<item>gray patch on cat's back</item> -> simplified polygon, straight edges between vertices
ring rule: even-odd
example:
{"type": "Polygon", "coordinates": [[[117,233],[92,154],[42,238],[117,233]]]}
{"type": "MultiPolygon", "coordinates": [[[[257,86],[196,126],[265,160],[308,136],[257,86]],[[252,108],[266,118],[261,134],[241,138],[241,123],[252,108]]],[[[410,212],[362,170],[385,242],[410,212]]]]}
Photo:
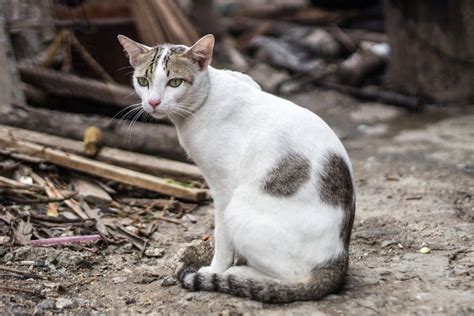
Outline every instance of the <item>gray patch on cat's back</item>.
{"type": "Polygon", "coordinates": [[[294,152],[290,152],[278,160],[276,165],[270,171],[263,180],[262,191],[270,195],[278,197],[290,197],[298,192],[298,191],[310,178],[310,172],[311,168],[310,161],[303,155],[294,152]]]}
{"type": "Polygon", "coordinates": [[[350,171],[348,166],[344,159],[337,154],[331,153],[326,158],[322,173],[319,175],[318,190],[320,197],[323,202],[336,207],[340,207],[345,211],[341,229],[341,237],[344,241],[347,248],[348,246],[354,218],[355,208],[354,190],[350,171]]]}

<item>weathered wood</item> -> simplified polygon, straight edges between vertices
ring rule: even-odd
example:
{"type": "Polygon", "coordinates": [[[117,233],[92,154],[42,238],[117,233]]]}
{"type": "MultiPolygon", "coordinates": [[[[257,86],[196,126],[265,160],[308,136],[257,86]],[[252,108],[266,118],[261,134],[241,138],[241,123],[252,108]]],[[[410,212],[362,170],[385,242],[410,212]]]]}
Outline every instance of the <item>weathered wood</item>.
{"type": "Polygon", "coordinates": [[[45,47],[45,46],[54,36],[55,31],[52,10],[52,2],[48,0],[17,0],[13,1],[2,1],[1,6],[2,15],[7,19],[7,29],[16,36],[12,36],[12,43],[17,59],[21,60],[25,58],[33,58],[39,54],[45,47]]]}
{"type": "Polygon", "coordinates": [[[271,64],[278,67],[285,68],[292,71],[299,72],[310,72],[318,69],[321,65],[321,61],[317,59],[309,52],[290,44],[283,40],[266,36],[258,36],[250,42],[250,47],[257,49],[256,57],[260,60],[271,64]]]}
{"type": "Polygon", "coordinates": [[[355,86],[360,84],[367,75],[382,69],[385,65],[388,58],[390,49],[387,44],[383,43],[374,44],[366,42],[362,42],[362,44],[358,51],[357,51],[339,65],[339,69],[338,76],[343,83],[355,86]]]}
{"type": "Polygon", "coordinates": [[[189,22],[176,5],[173,0],[151,0],[152,7],[157,17],[160,18],[161,23],[165,30],[168,39],[174,43],[187,45],[191,47],[198,38],[197,34],[191,26],[189,22]]]}
{"type": "Polygon", "coordinates": [[[132,11],[136,21],[138,31],[143,41],[148,45],[155,45],[160,43],[169,42],[191,46],[198,38],[198,35],[189,21],[183,14],[178,6],[171,0],[145,0],[141,1],[134,1],[131,3],[132,11]]]}
{"type": "Polygon", "coordinates": [[[223,20],[225,25],[229,32],[235,35],[239,35],[244,34],[243,37],[249,37],[244,33],[257,33],[257,35],[270,35],[276,37],[281,37],[291,31],[302,29],[310,29],[308,30],[322,29],[332,34],[340,43],[346,47],[348,38],[351,42],[349,45],[354,45],[353,49],[362,41],[367,41],[379,43],[388,43],[388,35],[381,33],[355,29],[340,28],[336,25],[328,27],[326,26],[310,27],[294,23],[274,20],[268,20],[243,17],[224,18],[223,20]],[[257,32],[257,30],[263,26],[265,26],[262,31],[257,32]]]}
{"type": "Polygon", "coordinates": [[[36,156],[63,167],[126,184],[135,186],[157,192],[163,194],[192,201],[202,201],[209,198],[208,190],[202,189],[192,189],[169,183],[161,178],[100,162],[40,145],[25,141],[17,140],[7,134],[0,134],[0,145],[12,148],[22,153],[36,156]]]}
{"type": "Polygon", "coordinates": [[[166,36],[160,24],[160,21],[155,18],[148,1],[132,1],[130,5],[131,5],[132,12],[137,28],[137,30],[143,43],[150,46],[153,46],[157,44],[166,42],[166,36]]]}
{"type": "Polygon", "coordinates": [[[386,79],[387,86],[394,90],[415,95],[429,96],[436,102],[474,102],[474,6],[474,1],[470,0],[446,1],[427,1],[394,0],[385,2],[385,22],[391,48],[391,52],[386,79]]]}
{"type": "Polygon", "coordinates": [[[135,123],[133,128],[131,128],[127,131],[130,122],[117,120],[99,116],[74,114],[16,105],[4,104],[0,106],[0,124],[23,128],[82,141],[85,130],[92,125],[100,128],[103,133],[103,145],[148,154],[161,156],[161,157],[183,161],[189,161],[184,151],[179,144],[176,130],[174,127],[158,124],[135,123]]]}
{"type": "Polygon", "coordinates": [[[14,56],[9,37],[5,29],[5,22],[1,13],[0,15],[0,89],[0,103],[10,103],[14,102],[24,104],[25,102],[24,95],[19,83],[20,82],[17,70],[15,66],[15,56],[14,56]]]}
{"type": "Polygon", "coordinates": [[[54,70],[43,68],[32,64],[20,63],[18,68],[22,81],[28,84],[35,86],[39,88],[48,94],[61,97],[73,97],[115,105],[119,108],[123,108],[129,105],[139,102],[139,98],[135,93],[133,89],[128,86],[112,83],[106,83],[96,80],[83,78],[70,74],[62,73],[54,70]]]}
{"type": "Polygon", "coordinates": [[[78,195],[88,202],[99,204],[107,203],[112,201],[111,196],[103,189],[97,184],[78,177],[73,177],[72,181],[74,188],[78,195]]]}
{"type": "MultiPolygon", "coordinates": [[[[194,179],[199,181],[203,178],[202,174],[196,166],[190,164],[167,159],[160,158],[122,150],[104,146],[94,158],[94,159],[105,162],[139,171],[158,176],[166,176],[184,180],[194,179]]],[[[79,155],[84,155],[83,144],[82,142],[55,136],[13,127],[4,126],[0,125],[0,133],[9,134],[18,139],[24,140],[50,147],[59,149],[79,155]]]]}
{"type": "Polygon", "coordinates": [[[375,87],[367,86],[362,88],[358,88],[350,86],[335,83],[327,82],[319,82],[315,83],[323,87],[331,89],[354,96],[363,100],[376,101],[396,106],[402,107],[408,110],[416,112],[424,110],[424,102],[420,98],[404,95],[396,92],[384,90],[379,89],[375,87]]]}

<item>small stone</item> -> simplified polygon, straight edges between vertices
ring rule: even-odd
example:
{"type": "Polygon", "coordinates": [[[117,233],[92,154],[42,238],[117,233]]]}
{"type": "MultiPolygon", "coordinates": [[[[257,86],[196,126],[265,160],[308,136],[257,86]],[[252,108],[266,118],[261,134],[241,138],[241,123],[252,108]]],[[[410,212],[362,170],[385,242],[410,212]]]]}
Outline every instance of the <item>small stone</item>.
{"type": "Polygon", "coordinates": [[[133,283],[138,284],[148,284],[153,282],[157,280],[159,276],[148,273],[145,273],[143,274],[136,277],[138,278],[134,279],[133,283]]]}
{"type": "Polygon", "coordinates": [[[159,258],[163,257],[165,252],[164,249],[160,248],[147,248],[145,251],[145,256],[150,257],[154,257],[159,258]]]}
{"type": "Polygon", "coordinates": [[[397,244],[397,241],[393,240],[386,240],[382,242],[381,247],[384,248],[392,245],[397,244]]]}
{"type": "Polygon", "coordinates": [[[176,284],[177,282],[176,278],[172,276],[166,276],[161,282],[161,286],[171,286],[176,284]]]}
{"type": "Polygon", "coordinates": [[[58,309],[63,310],[61,309],[72,307],[74,303],[72,299],[66,298],[58,298],[55,303],[55,307],[58,309]]]}
{"type": "Polygon", "coordinates": [[[422,247],[419,251],[420,253],[424,254],[428,254],[432,251],[431,250],[430,248],[425,246],[426,247],[422,247]]]}
{"type": "Polygon", "coordinates": [[[120,276],[118,277],[114,277],[112,280],[114,284],[123,283],[126,281],[127,281],[127,277],[125,276],[120,276]]]}
{"type": "Polygon", "coordinates": [[[55,301],[51,299],[45,299],[38,303],[37,308],[39,309],[48,310],[46,309],[51,309],[55,308],[55,301]]]}

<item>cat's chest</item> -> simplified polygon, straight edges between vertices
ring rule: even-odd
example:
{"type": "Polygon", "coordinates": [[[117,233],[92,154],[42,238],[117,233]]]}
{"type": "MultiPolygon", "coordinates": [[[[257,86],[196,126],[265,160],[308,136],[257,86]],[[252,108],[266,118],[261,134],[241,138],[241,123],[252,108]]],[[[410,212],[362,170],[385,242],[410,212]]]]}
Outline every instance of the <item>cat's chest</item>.
{"type": "Polygon", "coordinates": [[[242,155],[242,151],[241,141],[233,135],[229,128],[222,126],[215,128],[209,126],[204,129],[197,129],[193,127],[186,129],[182,129],[179,133],[179,139],[181,144],[188,154],[201,170],[205,176],[206,180],[210,185],[229,186],[233,183],[237,177],[239,160],[242,155]]]}

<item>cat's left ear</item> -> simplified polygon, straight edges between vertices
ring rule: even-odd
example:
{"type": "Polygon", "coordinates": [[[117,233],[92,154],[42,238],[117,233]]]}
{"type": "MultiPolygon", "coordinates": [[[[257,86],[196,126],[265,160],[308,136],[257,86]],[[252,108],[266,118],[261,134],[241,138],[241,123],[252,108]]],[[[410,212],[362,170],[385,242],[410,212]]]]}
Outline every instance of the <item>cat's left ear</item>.
{"type": "Polygon", "coordinates": [[[144,53],[148,52],[151,48],[147,46],[134,41],[127,37],[123,35],[118,35],[117,37],[119,41],[127,53],[131,66],[134,67],[138,66],[140,63],[140,56],[144,53]]]}
{"type": "Polygon", "coordinates": [[[200,39],[190,48],[183,54],[184,56],[196,61],[197,61],[200,66],[201,70],[205,70],[208,66],[212,60],[212,56],[215,40],[214,36],[211,34],[209,34],[204,36],[200,39]]]}

